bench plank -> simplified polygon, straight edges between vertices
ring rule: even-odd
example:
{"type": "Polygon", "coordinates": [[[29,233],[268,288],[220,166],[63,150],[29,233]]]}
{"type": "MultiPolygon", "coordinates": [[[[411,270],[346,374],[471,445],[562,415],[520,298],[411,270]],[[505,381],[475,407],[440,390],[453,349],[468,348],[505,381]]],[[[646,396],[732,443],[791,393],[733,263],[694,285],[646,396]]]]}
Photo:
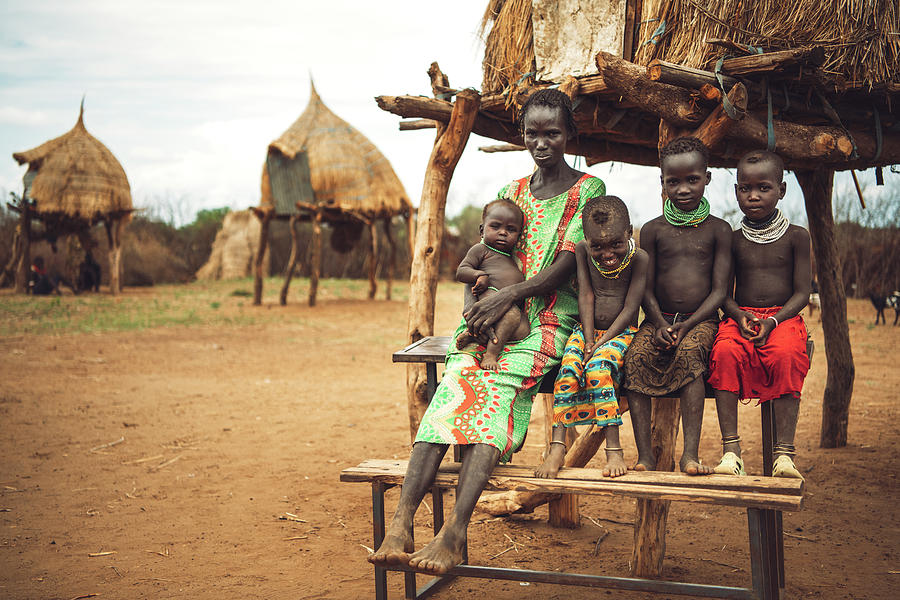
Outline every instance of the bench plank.
{"type": "MultiPolygon", "coordinates": [[[[696,477],[676,473],[658,472],[633,472],[618,478],[603,477],[601,469],[569,468],[561,470],[557,479],[541,479],[533,476],[533,467],[505,465],[498,465],[484,489],[493,490],[536,491],[549,493],[607,495],[617,495],[658,500],[686,501],[722,505],[791,511],[800,510],[802,503],[802,480],[768,477],[740,477],[724,475],[712,475],[696,477]]],[[[340,477],[343,482],[379,482],[395,485],[403,484],[408,461],[392,460],[367,460],[357,466],[343,470],[340,477]]],[[[435,479],[435,486],[443,488],[456,487],[459,464],[442,465],[435,479]]]]}

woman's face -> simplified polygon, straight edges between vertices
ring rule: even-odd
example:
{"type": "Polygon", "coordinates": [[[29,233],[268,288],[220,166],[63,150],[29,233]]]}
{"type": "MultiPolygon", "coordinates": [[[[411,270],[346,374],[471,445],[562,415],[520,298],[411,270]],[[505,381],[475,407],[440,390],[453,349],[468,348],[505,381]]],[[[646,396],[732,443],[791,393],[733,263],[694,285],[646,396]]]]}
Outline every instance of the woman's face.
{"type": "Polygon", "coordinates": [[[563,161],[566,144],[569,137],[562,108],[537,105],[529,108],[524,118],[524,143],[538,168],[545,168],[555,166],[563,161]]]}

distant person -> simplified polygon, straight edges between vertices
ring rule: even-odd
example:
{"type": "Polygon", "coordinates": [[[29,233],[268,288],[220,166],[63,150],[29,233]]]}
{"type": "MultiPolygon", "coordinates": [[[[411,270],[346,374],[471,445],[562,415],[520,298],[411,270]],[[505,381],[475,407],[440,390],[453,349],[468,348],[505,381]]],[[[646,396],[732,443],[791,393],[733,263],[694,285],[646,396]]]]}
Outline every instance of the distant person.
{"type": "Polygon", "coordinates": [[[90,291],[99,292],[101,277],[101,268],[94,258],[90,250],[86,250],[84,260],[79,264],[77,286],[79,291],[90,291]]]}
{"type": "MultiPolygon", "coordinates": [[[[483,239],[469,250],[457,270],[457,280],[472,286],[471,290],[477,300],[491,296],[506,286],[523,282],[525,278],[513,255],[525,225],[524,213],[515,203],[507,199],[497,199],[484,206],[480,231],[483,239]]],[[[530,330],[530,325],[520,306],[513,304],[495,325],[493,335],[489,335],[480,365],[482,369],[494,371],[499,370],[498,356],[507,342],[523,339],[530,330]]],[[[461,348],[479,342],[479,338],[465,330],[457,336],[457,346],[461,348]]]]}
{"type": "Polygon", "coordinates": [[[581,425],[592,425],[605,428],[607,462],[602,472],[604,476],[617,477],[625,474],[627,470],[619,437],[619,427],[622,423],[617,395],[625,353],[637,329],[638,312],[645,291],[648,256],[644,250],[635,247],[631,222],[626,206],[619,197],[603,195],[590,199],[581,213],[585,239],[575,245],[580,323],[576,323],[567,341],[554,387],[553,426],[552,440],[547,456],[535,473],[536,477],[555,478],[564,463],[566,448],[566,428],[581,425]]]}
{"type": "Polygon", "coordinates": [[[43,256],[38,256],[34,258],[31,266],[28,285],[28,292],[34,295],[49,295],[55,292],[57,295],[61,295],[60,285],[64,285],[72,290],[73,294],[78,294],[78,290],[66,279],[57,273],[50,274],[45,267],[45,262],[43,256]]]}
{"type": "Polygon", "coordinates": [[[732,244],[734,281],[733,292],[725,299],[724,310],[727,318],[720,324],[711,355],[709,384],[716,390],[716,403],[723,444],[723,457],[714,472],[743,476],[737,409],[738,399],[758,398],[760,403],[771,401],[775,424],[773,476],[803,479],[793,462],[795,451],[794,441],[802,386],[810,365],[806,347],[807,333],[801,314],[810,298],[810,237],[806,230],[790,223],[776,205],[785,194],[782,158],[768,151],[752,151],[738,162],[735,190],[738,204],[745,216],[739,229],[734,231],[732,244]]]}
{"type": "Polygon", "coordinates": [[[633,339],[624,360],[625,382],[638,456],[634,469],[638,471],[656,470],[657,460],[651,448],[651,399],[679,395],[684,433],[683,451],[679,464],[681,472],[691,475],[710,474],[713,468],[701,463],[698,453],[705,398],[704,376],[708,373],[708,359],[718,326],[718,310],[725,298],[731,260],[731,228],[725,221],[712,215],[704,191],[711,178],[708,168],[708,150],[696,137],[682,137],[671,142],[660,151],[661,183],[666,196],[662,215],[650,221],[641,230],[640,245],[649,255],[648,276],[643,306],[646,317],[633,339]]]}

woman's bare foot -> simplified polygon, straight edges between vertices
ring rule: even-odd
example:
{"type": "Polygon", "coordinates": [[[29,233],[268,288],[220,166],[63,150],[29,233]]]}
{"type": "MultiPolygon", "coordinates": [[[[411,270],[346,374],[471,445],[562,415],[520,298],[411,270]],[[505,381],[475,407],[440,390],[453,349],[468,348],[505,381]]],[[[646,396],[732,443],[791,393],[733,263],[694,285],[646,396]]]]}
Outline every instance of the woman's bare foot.
{"type": "Polygon", "coordinates": [[[410,554],[413,550],[413,541],[409,531],[397,526],[391,524],[380,547],[366,558],[369,562],[379,566],[386,566],[403,564],[408,562],[410,558],[410,554]]]}
{"type": "Polygon", "coordinates": [[[618,450],[606,450],[607,459],[607,463],[602,472],[603,476],[612,477],[616,477],[624,475],[627,471],[627,467],[624,461],[624,451],[620,449],[618,450]]]}
{"type": "Polygon", "coordinates": [[[683,456],[679,462],[681,472],[690,475],[706,475],[713,472],[712,468],[706,465],[701,464],[698,458],[683,456]]]}
{"type": "Polygon", "coordinates": [[[432,541],[423,548],[409,557],[408,562],[409,567],[419,572],[435,575],[442,575],[463,562],[464,555],[463,550],[465,546],[465,533],[460,535],[448,530],[446,525],[432,541]]]}
{"type": "Polygon", "coordinates": [[[482,358],[480,362],[481,368],[485,370],[494,371],[499,371],[499,364],[497,360],[497,356],[485,353],[482,358]]]}
{"type": "Polygon", "coordinates": [[[556,478],[557,475],[565,460],[565,452],[566,448],[563,444],[552,443],[550,447],[549,451],[541,466],[536,469],[535,476],[541,478],[556,478]]]}

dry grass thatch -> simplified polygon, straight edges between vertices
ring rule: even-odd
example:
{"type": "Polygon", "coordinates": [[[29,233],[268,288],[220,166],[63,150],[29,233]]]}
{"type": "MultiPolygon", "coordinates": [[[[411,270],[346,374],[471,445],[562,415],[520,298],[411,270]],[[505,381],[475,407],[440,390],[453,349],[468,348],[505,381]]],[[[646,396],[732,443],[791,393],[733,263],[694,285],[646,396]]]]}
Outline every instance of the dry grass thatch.
{"type": "MultiPolygon", "coordinates": [[[[709,39],[725,39],[771,51],[821,45],[826,49],[825,74],[841,79],[850,87],[870,88],[885,82],[900,82],[900,11],[896,0],[708,0],[643,0],[641,27],[635,62],[645,64],[656,58],[693,67],[711,69],[723,52],[721,48],[705,43],[709,39]],[[651,41],[662,20],[666,23],[665,33],[651,41]]],[[[513,97],[520,86],[529,85],[532,81],[526,75],[535,71],[532,26],[532,0],[489,0],[482,22],[482,33],[486,32],[482,90],[484,94],[509,93],[513,97]]]]}
{"type": "MultiPolygon", "coordinates": [[[[278,152],[292,159],[302,152],[307,153],[311,183],[318,204],[353,216],[372,219],[411,214],[412,208],[408,196],[388,160],[367,138],[325,106],[313,85],[308,106],[291,127],[269,145],[269,152],[278,152]]],[[[264,167],[261,206],[274,206],[268,172],[264,167]]]]}
{"type": "Polygon", "coordinates": [[[900,9],[896,0],[758,0],[749,3],[744,0],[644,0],[641,31],[641,45],[635,61],[646,65],[654,58],[710,70],[722,53],[721,49],[706,43],[706,39],[727,39],[742,45],[749,44],[766,52],[817,45],[826,48],[826,60],[823,69],[827,75],[844,79],[848,86],[869,88],[885,82],[900,82],[900,9]],[[657,44],[647,43],[660,24],[661,19],[665,21],[665,33],[657,39],[657,44]]]}
{"type": "Polygon", "coordinates": [[[87,131],[83,124],[83,102],[78,120],[72,130],[33,149],[13,154],[13,158],[20,164],[29,163],[29,172],[34,174],[28,196],[35,201],[34,211],[39,215],[59,214],[78,219],[95,220],[101,216],[117,213],[126,218],[130,215],[132,204],[129,182],[121,165],[110,151],[87,131]]]}

